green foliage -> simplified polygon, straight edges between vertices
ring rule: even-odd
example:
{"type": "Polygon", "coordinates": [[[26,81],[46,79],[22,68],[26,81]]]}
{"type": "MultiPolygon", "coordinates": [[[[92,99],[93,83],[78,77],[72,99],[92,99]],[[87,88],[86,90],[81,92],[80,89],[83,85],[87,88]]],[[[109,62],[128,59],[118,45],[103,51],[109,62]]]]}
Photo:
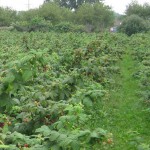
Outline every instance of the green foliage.
{"type": "Polygon", "coordinates": [[[66,22],[62,22],[58,24],[53,27],[53,30],[57,32],[84,32],[84,26],[80,25],[75,25],[72,23],[66,22]]]}
{"type": "Polygon", "coordinates": [[[139,79],[140,81],[140,86],[139,84],[140,90],[138,93],[144,103],[149,107],[150,105],[150,70],[149,72],[150,65],[149,61],[150,57],[150,51],[149,46],[150,46],[149,42],[150,38],[149,39],[149,34],[146,35],[142,34],[137,34],[136,36],[132,36],[132,43],[130,43],[130,44],[134,51],[133,54],[134,59],[139,62],[139,69],[134,75],[134,77],[139,79]],[[140,42],[142,44],[139,44],[139,40],[140,42]]]}
{"type": "Polygon", "coordinates": [[[69,9],[64,7],[60,7],[62,19],[63,22],[70,22],[70,23],[74,22],[74,13],[69,9]]]}
{"type": "Polygon", "coordinates": [[[46,61],[42,59],[44,53],[43,53],[38,52],[37,54],[35,50],[35,52],[30,51],[32,52],[27,56],[21,59],[20,62],[16,61],[15,62],[11,62],[10,66],[13,68],[4,71],[1,75],[2,80],[0,81],[2,82],[0,88],[0,101],[1,107],[7,106],[6,107],[6,108],[11,106],[12,104],[16,103],[15,100],[13,100],[11,101],[12,96],[14,96],[19,88],[21,88],[23,84],[24,84],[29,81],[32,81],[32,78],[36,76],[37,76],[37,72],[40,66],[43,66],[45,62],[46,61]]]}
{"type": "MultiPolygon", "coordinates": [[[[65,7],[70,9],[73,10],[74,9],[75,10],[80,6],[83,4],[88,3],[92,4],[101,2],[103,0],[75,0],[77,1],[73,0],[54,0],[54,2],[55,2],[59,4],[61,7],[65,7]]],[[[53,2],[52,0],[45,0],[44,3],[51,2],[53,2]]]]}
{"type": "Polygon", "coordinates": [[[39,17],[39,9],[31,9],[27,11],[19,11],[17,15],[17,21],[25,21],[29,22],[34,18],[39,17]]]}
{"type": "Polygon", "coordinates": [[[0,22],[1,22],[0,26],[8,26],[13,25],[14,28],[18,31],[41,31],[58,30],[61,32],[70,31],[80,32],[85,31],[81,25],[85,26],[86,25],[87,26],[87,30],[88,32],[95,31],[100,31],[108,27],[113,24],[114,16],[113,11],[107,6],[98,0],[90,0],[84,1],[80,0],[82,1],[71,1],[70,3],[61,1],[61,2],[55,1],[47,3],[42,4],[38,9],[31,9],[27,11],[21,11],[17,13],[14,11],[8,8],[4,9],[5,8],[0,8],[0,22]],[[75,5],[76,9],[77,10],[73,11],[69,9],[71,6],[67,7],[62,7],[62,5],[66,5],[63,3],[66,3],[68,5],[75,5]]]}
{"type": "Polygon", "coordinates": [[[72,23],[66,22],[62,22],[55,25],[51,25],[53,24],[49,21],[43,20],[42,18],[36,17],[31,20],[27,22],[28,21],[16,22],[17,23],[13,24],[15,30],[16,29],[18,31],[25,32],[23,31],[30,32],[35,31],[46,32],[53,31],[62,33],[69,32],[85,32],[85,27],[81,25],[76,25],[72,23]]]}
{"type": "Polygon", "coordinates": [[[3,26],[10,26],[11,24],[11,23],[16,21],[16,11],[12,10],[8,8],[4,8],[0,7],[0,27],[3,26]]]}
{"type": "MultiPolygon", "coordinates": [[[[107,147],[110,148],[113,143],[112,134],[101,128],[94,125],[101,119],[100,111],[102,114],[104,110],[100,110],[103,106],[104,101],[108,98],[109,91],[107,89],[110,85],[112,81],[112,74],[119,74],[119,69],[114,65],[121,59],[124,52],[122,48],[124,46],[127,36],[105,33],[101,35],[96,34],[76,33],[69,32],[67,33],[60,33],[48,32],[44,33],[40,32],[23,33],[17,32],[0,32],[1,41],[0,42],[0,109],[2,113],[0,116],[0,139],[3,143],[3,145],[7,145],[12,149],[46,149],[44,150],[53,149],[78,149],[94,149],[107,147]],[[106,142],[105,146],[101,143],[106,142]]],[[[40,18],[33,18],[32,25],[39,23],[40,18]]]]}
{"type": "MultiPolygon", "coordinates": [[[[149,34],[139,34],[128,37],[122,34],[114,34],[108,33],[100,34],[74,33],[34,32],[29,33],[11,32],[1,31],[0,35],[0,108],[1,112],[0,117],[0,148],[16,150],[27,149],[35,150],[62,149],[85,149],[89,150],[104,149],[115,149],[126,146],[128,144],[127,148],[134,149],[148,149],[149,145],[148,140],[144,142],[140,140],[147,134],[143,128],[145,122],[137,115],[142,113],[149,114],[149,64],[149,34]],[[148,107],[140,112],[137,106],[140,101],[134,104],[133,100],[133,93],[139,92],[134,89],[135,84],[133,79],[130,77],[133,71],[130,65],[132,62],[125,53],[126,60],[121,61],[125,49],[130,47],[134,50],[133,56],[137,62],[140,70],[133,76],[138,78],[140,91],[138,96],[148,107]],[[133,126],[131,118],[131,113],[127,113],[131,108],[130,103],[136,107],[136,112],[131,112],[138,122],[142,121],[142,124],[133,126]],[[118,91],[122,85],[116,85],[113,78],[117,76],[116,80],[119,82],[121,77],[123,84],[123,91],[118,91]],[[140,130],[141,125],[142,138],[139,137],[135,130],[140,130]],[[122,98],[119,103],[123,105],[118,111],[118,101],[122,95],[122,98]],[[110,99],[112,92],[117,96],[110,99]],[[114,140],[112,134],[107,131],[113,130],[114,140]],[[121,71],[117,64],[122,65],[121,71]],[[125,121],[120,122],[123,118],[125,121]],[[125,71],[121,72],[125,67],[125,71]],[[117,129],[113,127],[117,125],[117,129]],[[128,98],[128,103],[125,102],[128,98]],[[125,105],[129,106],[126,109],[125,105]]],[[[33,18],[32,25],[38,24],[41,17],[33,18]]],[[[149,117],[147,115],[147,123],[149,117]]]]}
{"type": "Polygon", "coordinates": [[[146,3],[142,5],[138,4],[138,2],[136,1],[134,1],[130,4],[129,4],[126,10],[126,16],[122,23],[122,24],[119,28],[120,31],[126,33],[127,35],[131,35],[137,33],[146,32],[150,30],[150,24],[149,20],[150,14],[150,5],[147,3],[146,3]]]}
{"type": "Polygon", "coordinates": [[[125,33],[130,36],[130,35],[134,34],[148,31],[148,26],[146,21],[140,17],[136,15],[132,15],[130,16],[125,18],[119,28],[119,31],[123,32],[124,33],[125,33]]]}
{"type": "Polygon", "coordinates": [[[17,22],[13,24],[15,30],[16,29],[17,31],[21,31],[21,32],[25,31],[29,32],[33,31],[37,31],[46,32],[51,30],[52,29],[52,25],[51,22],[47,21],[46,22],[43,18],[39,17],[34,17],[36,18],[33,18],[29,21],[23,21],[17,22]]]}
{"type": "Polygon", "coordinates": [[[57,149],[65,148],[69,148],[73,150],[76,150],[84,148],[88,148],[89,147],[85,147],[85,142],[93,143],[91,142],[96,141],[100,141],[106,136],[107,132],[102,129],[98,128],[93,131],[87,130],[79,131],[75,131],[75,130],[71,133],[52,131],[46,126],[42,126],[42,127],[36,130],[36,132],[40,133],[46,137],[48,137],[48,140],[51,142],[52,146],[51,150],[52,149],[55,147],[59,148],[57,149]]]}
{"type": "MultiPolygon", "coordinates": [[[[18,15],[14,14],[16,18],[15,18],[11,15],[9,18],[10,22],[9,25],[12,24],[14,28],[18,31],[25,31],[29,32],[34,31],[51,31],[51,30],[63,32],[70,31],[76,32],[89,31],[87,32],[96,31],[100,31],[108,27],[113,24],[114,16],[112,10],[107,6],[105,6],[102,2],[88,1],[88,3],[84,2],[76,11],[72,11],[68,8],[62,7],[57,3],[53,2],[45,3],[42,5],[37,9],[30,9],[32,10],[18,12],[18,15]],[[83,26],[85,26],[86,24],[87,29],[85,30],[83,26]]],[[[7,11],[3,13],[5,14],[4,18],[8,17],[7,13],[8,9],[7,11]]]]}
{"type": "Polygon", "coordinates": [[[55,3],[49,3],[47,4],[43,4],[39,9],[39,13],[40,17],[44,18],[44,19],[49,21],[53,23],[54,24],[55,24],[62,21],[63,19],[62,15],[62,11],[60,7],[55,3]]]}
{"type": "Polygon", "coordinates": [[[77,9],[76,14],[76,22],[78,22],[82,24],[91,26],[91,31],[97,31],[95,30],[99,31],[102,30],[107,27],[111,25],[113,23],[113,19],[114,19],[113,13],[109,7],[104,5],[103,3],[95,3],[92,5],[88,3],[82,5],[77,9]]]}
{"type": "Polygon", "coordinates": [[[136,1],[134,1],[130,4],[129,4],[126,10],[126,15],[129,16],[134,14],[139,16],[143,18],[144,19],[149,19],[150,17],[150,5],[147,3],[146,3],[142,5],[138,4],[138,2],[136,1]]]}

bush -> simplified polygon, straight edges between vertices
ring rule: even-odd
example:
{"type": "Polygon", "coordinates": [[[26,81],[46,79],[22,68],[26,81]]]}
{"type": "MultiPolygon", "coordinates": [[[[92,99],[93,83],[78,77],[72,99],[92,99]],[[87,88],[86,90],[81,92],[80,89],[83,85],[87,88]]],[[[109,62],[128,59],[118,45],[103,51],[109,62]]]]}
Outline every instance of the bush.
{"type": "Polygon", "coordinates": [[[1,28],[3,26],[10,26],[12,22],[14,22],[16,19],[16,11],[12,10],[9,8],[4,8],[0,7],[0,24],[1,28]]]}
{"type": "Polygon", "coordinates": [[[37,17],[35,18],[34,18],[30,21],[23,21],[17,22],[14,24],[13,25],[14,29],[18,30],[16,31],[24,32],[39,31],[43,32],[54,31],[63,33],[64,32],[84,32],[85,30],[84,26],[80,25],[75,25],[71,23],[67,22],[62,22],[55,25],[52,25],[50,21],[43,20],[42,18],[37,17]]]}
{"type": "Polygon", "coordinates": [[[119,26],[119,31],[125,33],[130,36],[130,35],[134,34],[148,31],[148,22],[147,22],[143,19],[140,17],[136,15],[132,15],[130,16],[125,18],[120,27],[119,26]]]}
{"type": "Polygon", "coordinates": [[[13,25],[16,30],[19,31],[23,32],[25,31],[29,32],[34,31],[40,31],[44,32],[48,31],[52,28],[52,24],[48,21],[45,21],[44,19],[37,17],[34,18],[30,21],[24,21],[18,22],[13,25]]]}
{"type": "Polygon", "coordinates": [[[67,22],[62,22],[54,26],[54,30],[58,32],[84,32],[85,30],[84,31],[84,26],[80,25],[75,25],[71,23],[67,22]]]}

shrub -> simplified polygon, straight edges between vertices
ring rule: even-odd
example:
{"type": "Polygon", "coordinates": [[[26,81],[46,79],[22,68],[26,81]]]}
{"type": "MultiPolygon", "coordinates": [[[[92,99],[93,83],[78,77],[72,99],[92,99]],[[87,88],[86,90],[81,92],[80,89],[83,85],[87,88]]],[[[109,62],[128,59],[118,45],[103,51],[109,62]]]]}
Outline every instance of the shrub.
{"type": "Polygon", "coordinates": [[[4,8],[0,7],[0,26],[10,26],[12,22],[14,22],[16,19],[16,11],[12,10],[9,8],[4,8]]]}
{"type": "Polygon", "coordinates": [[[49,21],[45,21],[44,19],[37,17],[34,18],[30,21],[22,21],[18,22],[13,25],[16,30],[19,31],[23,32],[24,31],[30,32],[33,31],[40,31],[44,32],[49,31],[52,26],[52,25],[49,21]]]}
{"type": "Polygon", "coordinates": [[[119,26],[119,31],[125,33],[130,36],[130,35],[138,33],[145,32],[148,30],[148,23],[146,23],[146,21],[140,17],[136,15],[132,15],[130,16],[125,18],[122,23],[120,27],[119,26]]]}
{"type": "Polygon", "coordinates": [[[54,26],[54,30],[58,32],[84,32],[84,26],[80,25],[75,25],[71,23],[67,22],[62,22],[54,26]]]}

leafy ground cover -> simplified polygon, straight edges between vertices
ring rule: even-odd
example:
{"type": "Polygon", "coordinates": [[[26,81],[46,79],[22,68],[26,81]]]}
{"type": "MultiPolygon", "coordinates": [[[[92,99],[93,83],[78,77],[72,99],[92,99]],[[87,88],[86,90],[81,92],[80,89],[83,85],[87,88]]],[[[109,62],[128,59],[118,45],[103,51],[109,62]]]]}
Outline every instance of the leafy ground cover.
{"type": "MultiPolygon", "coordinates": [[[[143,64],[137,57],[136,44],[137,36],[129,38],[122,34],[111,34],[107,33],[99,34],[71,33],[64,33],[60,34],[52,32],[50,33],[39,33],[41,32],[31,33],[0,32],[0,112],[0,149],[6,149],[17,150],[21,149],[40,150],[59,150],[63,149],[74,150],[85,149],[89,150],[108,149],[140,149],[149,150],[149,145],[148,110],[148,106],[144,105],[143,95],[139,94],[147,89],[147,83],[142,89],[141,85],[143,82],[143,74],[139,74],[139,64],[143,64]]],[[[147,56],[148,48],[143,46],[143,57],[147,56]]],[[[146,39],[149,35],[140,35],[146,39]]],[[[149,80],[148,73],[145,80],[149,80]]],[[[144,62],[143,69],[146,71],[144,62]]],[[[149,62],[147,57],[147,63],[149,62]]]]}

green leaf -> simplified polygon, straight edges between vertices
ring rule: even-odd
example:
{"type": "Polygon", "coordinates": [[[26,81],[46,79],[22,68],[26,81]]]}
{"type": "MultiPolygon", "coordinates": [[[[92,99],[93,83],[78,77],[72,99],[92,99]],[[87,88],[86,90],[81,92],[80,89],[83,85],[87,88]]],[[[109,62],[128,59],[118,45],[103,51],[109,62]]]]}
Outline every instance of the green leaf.
{"type": "Polygon", "coordinates": [[[4,79],[3,82],[12,83],[15,79],[15,75],[14,77],[13,73],[9,72],[4,79]]]}
{"type": "Polygon", "coordinates": [[[79,135],[77,136],[80,137],[86,136],[90,134],[90,131],[88,130],[84,130],[86,131],[80,131],[79,135]]]}
{"type": "Polygon", "coordinates": [[[96,132],[101,135],[105,136],[107,133],[107,131],[101,128],[96,128],[95,131],[96,132]]]}
{"type": "Polygon", "coordinates": [[[65,148],[68,146],[69,146],[69,144],[73,141],[71,139],[67,138],[66,139],[62,139],[62,141],[58,144],[61,146],[65,148]]]}
{"type": "Polygon", "coordinates": [[[52,131],[50,137],[49,136],[50,141],[54,141],[58,139],[57,138],[61,135],[57,132],[55,131],[52,131]]]}
{"type": "Polygon", "coordinates": [[[93,131],[91,134],[91,138],[99,138],[99,134],[98,136],[97,132],[93,131]]]}
{"type": "Polygon", "coordinates": [[[27,81],[31,79],[33,74],[34,73],[30,70],[26,70],[25,72],[24,70],[22,77],[24,81],[27,81]]]}
{"type": "Polygon", "coordinates": [[[20,104],[20,101],[18,99],[14,98],[11,100],[13,100],[15,104],[20,104]]]}
{"type": "Polygon", "coordinates": [[[93,105],[92,100],[91,102],[90,98],[87,97],[83,99],[83,105],[87,106],[88,107],[92,107],[93,105]]]}
{"type": "Polygon", "coordinates": [[[3,149],[8,148],[10,147],[6,145],[0,145],[0,148],[5,148],[3,149]]]}
{"type": "Polygon", "coordinates": [[[55,146],[52,146],[50,150],[60,150],[60,147],[57,145],[53,145],[55,146]]]}
{"type": "Polygon", "coordinates": [[[8,107],[12,105],[11,100],[8,94],[4,93],[0,95],[0,107],[7,106],[8,106],[8,107]]]}
{"type": "Polygon", "coordinates": [[[62,140],[67,138],[67,135],[65,134],[60,134],[58,139],[57,140],[57,141],[59,144],[62,140]]]}
{"type": "Polygon", "coordinates": [[[14,87],[12,83],[9,83],[6,91],[7,93],[13,91],[14,89],[14,87]]]}
{"type": "Polygon", "coordinates": [[[13,138],[14,137],[17,139],[24,139],[24,135],[15,131],[13,134],[13,138]]]}
{"type": "Polygon", "coordinates": [[[142,145],[139,145],[137,149],[140,150],[150,150],[150,145],[144,144],[140,144],[142,145]]]}
{"type": "Polygon", "coordinates": [[[2,130],[4,132],[2,133],[7,133],[8,131],[8,125],[5,124],[5,125],[2,130]]]}
{"type": "Polygon", "coordinates": [[[59,129],[63,129],[64,128],[64,124],[60,121],[59,120],[57,127],[58,131],[59,129]]]}
{"type": "Polygon", "coordinates": [[[80,150],[80,146],[78,141],[75,140],[71,142],[71,146],[73,150],[80,150]]]}
{"type": "Polygon", "coordinates": [[[44,125],[40,128],[36,129],[36,132],[41,133],[45,136],[46,136],[50,135],[51,131],[48,127],[49,126],[44,125]]]}

